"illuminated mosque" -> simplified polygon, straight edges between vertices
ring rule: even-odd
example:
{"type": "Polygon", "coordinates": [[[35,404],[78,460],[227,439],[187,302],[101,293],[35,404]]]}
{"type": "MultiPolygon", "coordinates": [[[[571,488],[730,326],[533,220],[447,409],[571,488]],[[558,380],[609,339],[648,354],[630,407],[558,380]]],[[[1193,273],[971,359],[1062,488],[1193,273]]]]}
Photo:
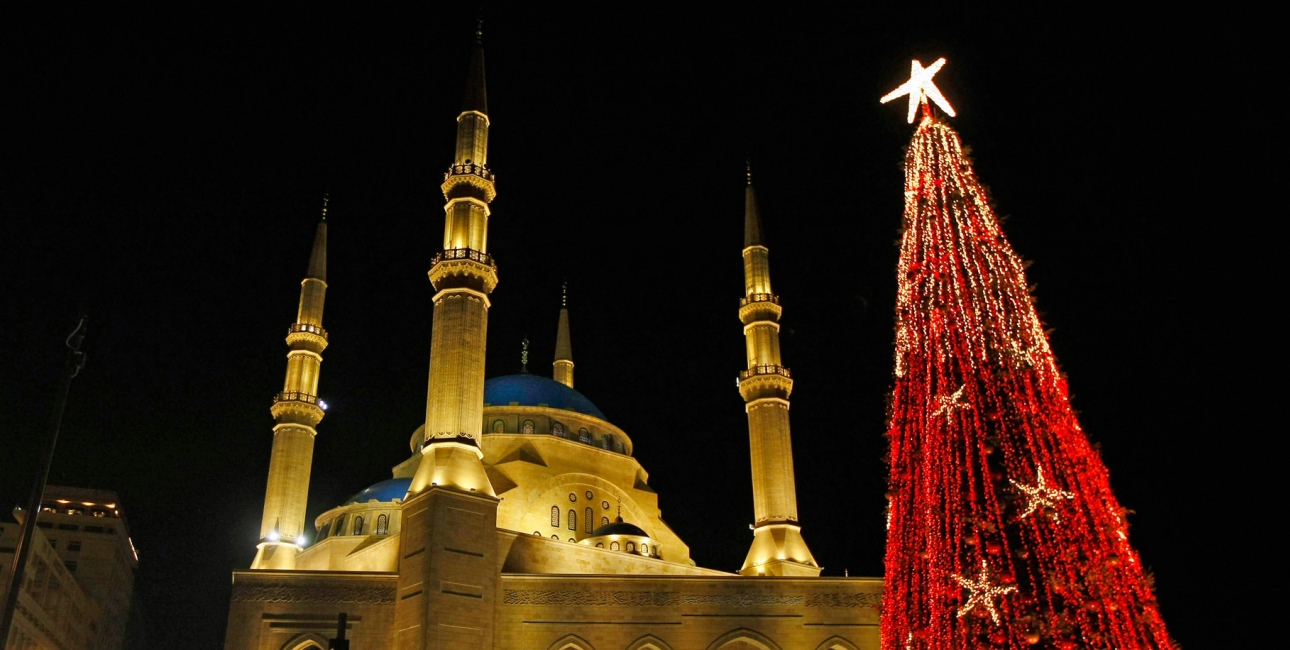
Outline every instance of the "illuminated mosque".
{"type": "Polygon", "coordinates": [[[441,187],[446,200],[443,244],[427,272],[435,291],[425,423],[412,433],[407,459],[395,459],[392,474],[317,517],[312,543],[306,543],[306,505],[314,443],[325,408],[317,396],[322,355],[329,342],[322,313],[327,286],[325,214],[317,230],[295,320],[287,332],[288,364],[283,390],[274,397],[271,459],[257,553],[249,570],[234,570],[226,643],[227,650],[322,650],[337,633],[339,614],[346,614],[345,636],[356,649],[715,650],[851,650],[877,648],[881,578],[822,578],[798,522],[789,422],[790,375],[779,355],[779,298],[774,294],[751,177],[745,192],[744,294],[738,313],[746,336],[747,366],[738,374],[749,422],[755,536],[739,574],[697,567],[687,545],[660,517],[659,499],[633,452],[636,442],[576,389],[568,310],[561,308],[552,378],[523,374],[485,379],[486,331],[498,267],[488,252],[489,207],[497,192],[488,162],[489,127],[482,45],[472,54],[454,154],[441,187]]]}

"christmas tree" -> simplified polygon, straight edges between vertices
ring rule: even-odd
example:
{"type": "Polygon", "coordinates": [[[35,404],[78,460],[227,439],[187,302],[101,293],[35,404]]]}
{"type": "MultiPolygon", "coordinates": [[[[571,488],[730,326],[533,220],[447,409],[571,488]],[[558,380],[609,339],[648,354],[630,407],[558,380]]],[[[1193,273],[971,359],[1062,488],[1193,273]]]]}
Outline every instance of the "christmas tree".
{"type": "Polygon", "coordinates": [[[1011,248],[953,129],[935,117],[928,98],[949,115],[955,114],[930,79],[945,64],[943,59],[925,69],[915,60],[911,79],[882,101],[908,94],[911,124],[921,104],[923,114],[907,153],[905,207],[898,277],[895,383],[889,429],[891,478],[882,634],[883,649],[1074,648],[1173,648],[1157,608],[1149,576],[1128,540],[1125,512],[1112,493],[1105,466],[1080,427],[1027,287],[1023,263],[1011,248]]]}

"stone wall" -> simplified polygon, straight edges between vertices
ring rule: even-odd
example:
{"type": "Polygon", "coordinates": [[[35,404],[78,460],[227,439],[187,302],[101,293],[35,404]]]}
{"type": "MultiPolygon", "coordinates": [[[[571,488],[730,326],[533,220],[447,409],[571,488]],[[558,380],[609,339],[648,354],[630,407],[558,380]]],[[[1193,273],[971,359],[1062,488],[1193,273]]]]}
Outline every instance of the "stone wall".
{"type": "Polygon", "coordinates": [[[336,636],[338,613],[348,614],[348,637],[356,648],[384,649],[393,647],[395,598],[397,589],[397,574],[286,571],[236,571],[233,575],[233,586],[225,644],[226,650],[294,650],[312,641],[322,648],[327,648],[327,639],[336,636]]]}

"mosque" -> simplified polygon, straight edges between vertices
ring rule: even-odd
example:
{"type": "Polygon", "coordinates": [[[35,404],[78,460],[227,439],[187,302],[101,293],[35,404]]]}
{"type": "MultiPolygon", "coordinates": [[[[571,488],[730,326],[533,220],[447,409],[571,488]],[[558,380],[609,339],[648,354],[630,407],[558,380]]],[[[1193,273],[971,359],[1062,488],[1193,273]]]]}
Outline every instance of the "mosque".
{"type": "Polygon", "coordinates": [[[355,650],[504,649],[565,650],[851,650],[877,648],[882,579],[822,577],[798,521],[789,424],[790,373],[779,356],[779,298],[773,293],[752,180],[746,188],[744,265],[745,291],[738,313],[746,337],[747,367],[738,374],[749,422],[755,520],[753,541],[739,574],[698,567],[688,546],[660,517],[659,499],[633,452],[636,442],[576,389],[568,309],[560,310],[552,378],[523,374],[484,379],[487,321],[498,268],[488,251],[490,204],[497,192],[487,160],[489,126],[482,45],[477,44],[471,58],[463,109],[457,119],[456,153],[441,185],[446,201],[443,247],[427,272],[435,291],[425,423],[411,434],[408,457],[393,465],[392,474],[317,517],[313,543],[306,544],[306,504],[315,436],[325,408],[317,397],[321,360],[329,339],[322,320],[326,287],[326,213],[318,226],[295,322],[289,327],[287,377],[271,408],[275,423],[260,539],[251,569],[234,571],[225,648],[229,650],[307,650],[328,648],[343,613],[345,637],[355,650]]]}

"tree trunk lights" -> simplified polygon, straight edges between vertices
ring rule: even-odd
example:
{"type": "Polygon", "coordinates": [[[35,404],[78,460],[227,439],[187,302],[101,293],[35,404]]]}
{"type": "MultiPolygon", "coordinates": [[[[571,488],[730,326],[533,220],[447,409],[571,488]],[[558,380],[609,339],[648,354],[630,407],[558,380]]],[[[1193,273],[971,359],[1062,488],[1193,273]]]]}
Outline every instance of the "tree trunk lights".
{"type": "Polygon", "coordinates": [[[1151,580],[1127,538],[1125,512],[1111,491],[1106,468],[1080,428],[1068,400],[1067,389],[1031,301],[1021,261],[1013,252],[962,149],[957,133],[934,118],[924,101],[923,117],[907,153],[904,223],[898,274],[896,378],[889,428],[891,474],[882,635],[882,648],[1173,648],[1152,593],[1151,580]]]}

